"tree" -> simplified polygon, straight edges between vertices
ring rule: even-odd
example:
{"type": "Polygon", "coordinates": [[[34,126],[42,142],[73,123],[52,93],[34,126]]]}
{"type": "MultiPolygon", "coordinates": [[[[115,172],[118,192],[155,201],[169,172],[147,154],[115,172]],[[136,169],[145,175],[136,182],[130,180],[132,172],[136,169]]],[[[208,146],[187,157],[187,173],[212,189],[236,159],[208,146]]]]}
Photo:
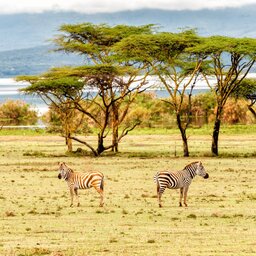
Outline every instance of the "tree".
{"type": "MultiPolygon", "coordinates": [[[[144,65],[139,65],[123,59],[122,54],[116,54],[113,47],[116,43],[131,35],[151,34],[153,30],[154,26],[149,24],[144,26],[133,26],[119,25],[112,27],[105,24],[96,25],[89,23],[83,23],[74,25],[65,25],[61,26],[60,30],[62,34],[57,36],[54,40],[57,46],[57,51],[63,51],[82,55],[85,57],[87,64],[91,65],[91,74],[88,74],[89,66],[86,67],[87,70],[85,75],[89,78],[91,85],[94,83],[94,87],[98,88],[98,94],[101,98],[107,114],[106,117],[108,119],[111,115],[112,129],[112,150],[118,152],[118,144],[121,139],[129,130],[134,128],[135,126],[122,131],[121,136],[119,136],[119,127],[128,112],[130,104],[134,99],[136,95],[142,91],[141,89],[145,83],[145,79],[148,74],[144,65]],[[109,106],[105,101],[106,97],[111,99],[109,106]],[[122,113],[120,112],[121,106],[126,102],[126,108],[122,107],[122,113]],[[106,75],[106,69],[110,72],[106,75]],[[126,78],[119,76],[121,75],[126,76],[126,78]],[[143,77],[138,78],[138,74],[143,77]],[[114,68],[113,73],[111,68],[114,68]],[[131,90],[131,85],[134,88],[131,90]]],[[[105,135],[100,135],[98,140],[102,140],[105,135]]],[[[106,150],[103,146],[99,151],[106,150]]],[[[106,124],[110,121],[106,120],[106,124]]]]}
{"type": "Polygon", "coordinates": [[[250,101],[250,102],[247,106],[250,112],[251,112],[255,119],[256,119],[256,111],[253,107],[256,102],[256,79],[253,79],[245,78],[234,91],[232,94],[234,97],[239,98],[244,98],[250,101]]]}
{"type": "Polygon", "coordinates": [[[176,115],[177,124],[180,131],[183,142],[183,152],[184,156],[189,156],[188,141],[186,131],[191,121],[191,103],[193,90],[201,67],[203,58],[202,58],[200,53],[194,53],[192,48],[200,43],[200,39],[193,30],[189,30],[179,33],[158,33],[151,35],[133,35],[123,40],[116,45],[116,49],[126,55],[127,59],[132,59],[146,64],[151,69],[153,74],[157,75],[168,92],[170,96],[169,102],[176,115]],[[182,114],[182,110],[187,92],[188,94],[188,106],[183,116],[182,114]]]}
{"type": "Polygon", "coordinates": [[[138,122],[129,122],[129,126],[123,125],[122,130],[119,132],[120,127],[128,113],[131,103],[135,100],[136,95],[144,91],[148,74],[144,64],[139,64],[125,60],[121,54],[117,54],[113,49],[114,44],[126,36],[133,34],[151,33],[152,26],[148,25],[139,27],[127,26],[120,26],[110,27],[106,25],[95,25],[88,23],[76,25],[65,25],[61,27],[61,31],[66,32],[54,39],[58,46],[57,50],[82,54],[86,57],[88,65],[77,67],[70,67],[56,68],[51,70],[47,73],[34,77],[21,77],[17,79],[28,81],[34,86],[28,88],[27,92],[43,94],[51,103],[57,99],[59,105],[67,106],[67,100],[72,102],[72,107],[78,110],[89,118],[97,127],[98,140],[96,149],[86,141],[73,135],[67,136],[71,139],[86,145],[96,157],[106,150],[111,149],[116,152],[118,151],[118,145],[122,138],[126,135],[140,123],[138,122]],[[110,126],[112,130],[112,141],[108,146],[104,145],[104,141],[110,132],[110,126]]]}
{"type": "Polygon", "coordinates": [[[207,56],[208,65],[208,69],[203,69],[202,73],[207,83],[215,94],[217,109],[215,117],[212,139],[212,145],[211,149],[213,155],[218,156],[218,144],[222,112],[227,100],[245,78],[255,62],[256,39],[244,38],[233,38],[221,36],[211,36],[213,37],[206,38],[197,47],[196,51],[207,56]],[[209,80],[213,75],[216,80],[216,84],[212,85],[209,80]]]}
{"type": "MultiPolygon", "coordinates": [[[[98,145],[96,150],[92,150],[95,155],[99,155],[106,150],[113,149],[116,153],[118,150],[118,144],[125,135],[139,124],[139,122],[130,123],[122,127],[121,133],[118,132],[120,126],[124,121],[130,107],[130,106],[135,99],[137,95],[145,90],[142,86],[145,84],[146,75],[139,77],[137,75],[137,71],[130,67],[116,67],[109,65],[95,65],[91,66],[87,66],[70,69],[70,75],[74,75],[82,78],[84,82],[83,91],[87,91],[88,93],[84,94],[80,91],[84,101],[74,101],[76,108],[77,109],[86,115],[91,119],[98,129],[98,145]],[[112,141],[108,146],[104,145],[104,140],[109,133],[110,128],[112,131],[112,141]],[[135,86],[131,86],[136,83],[138,84],[135,86]],[[90,93],[92,90],[94,93],[90,93]]],[[[84,141],[73,136],[72,139],[84,144],[84,141]]],[[[69,94],[70,99],[74,100],[73,96],[69,94]]]]}
{"type": "Polygon", "coordinates": [[[21,81],[28,81],[31,85],[25,88],[21,89],[24,93],[31,94],[35,94],[39,96],[44,102],[58,113],[61,123],[61,128],[60,130],[62,135],[65,139],[68,150],[70,153],[72,150],[72,142],[71,137],[76,131],[83,120],[83,115],[80,116],[80,120],[76,120],[77,117],[75,108],[73,102],[66,96],[67,94],[71,95],[72,94],[75,100],[80,100],[80,95],[76,93],[79,89],[83,88],[83,83],[76,78],[68,77],[53,77],[51,72],[36,76],[20,76],[15,79],[21,81]]]}

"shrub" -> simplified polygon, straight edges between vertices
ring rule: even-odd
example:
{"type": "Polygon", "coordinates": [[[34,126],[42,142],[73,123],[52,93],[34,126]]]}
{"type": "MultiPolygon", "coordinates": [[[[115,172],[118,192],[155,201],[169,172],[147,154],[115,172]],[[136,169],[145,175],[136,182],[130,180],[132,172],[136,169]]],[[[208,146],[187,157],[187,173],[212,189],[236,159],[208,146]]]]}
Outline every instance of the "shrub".
{"type": "Polygon", "coordinates": [[[42,117],[43,122],[47,124],[47,131],[52,133],[59,132],[63,134],[66,134],[67,132],[74,133],[85,133],[87,134],[91,132],[91,130],[88,124],[88,121],[85,115],[82,114],[82,113],[75,109],[64,109],[58,109],[52,105],[51,105],[49,109],[42,117]]]}
{"type": "Polygon", "coordinates": [[[247,124],[252,122],[250,115],[247,113],[248,111],[247,105],[245,100],[241,99],[237,100],[233,98],[231,98],[225,104],[222,118],[223,122],[227,124],[236,124],[240,123],[243,124],[247,124]]]}
{"type": "Polygon", "coordinates": [[[23,101],[19,100],[8,100],[6,101],[0,105],[0,118],[2,125],[33,125],[37,123],[38,119],[38,117],[36,111],[31,109],[29,104],[28,104],[23,101]]]}

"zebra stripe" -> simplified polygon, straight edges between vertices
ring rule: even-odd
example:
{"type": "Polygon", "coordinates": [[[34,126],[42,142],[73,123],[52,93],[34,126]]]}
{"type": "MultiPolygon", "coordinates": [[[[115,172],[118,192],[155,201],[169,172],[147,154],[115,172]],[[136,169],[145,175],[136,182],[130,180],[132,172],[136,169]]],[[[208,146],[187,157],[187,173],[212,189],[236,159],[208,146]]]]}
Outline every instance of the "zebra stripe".
{"type": "Polygon", "coordinates": [[[71,201],[71,205],[69,206],[73,206],[73,198],[75,193],[78,202],[77,206],[81,205],[80,204],[78,194],[78,189],[88,189],[92,187],[94,187],[96,190],[100,195],[100,206],[103,206],[103,199],[104,179],[104,175],[100,172],[95,171],[87,173],[83,173],[75,172],[70,168],[63,162],[59,163],[59,173],[58,178],[60,179],[62,178],[66,180],[69,188],[70,189],[71,201]]]}
{"type": "Polygon", "coordinates": [[[184,196],[184,205],[187,206],[187,201],[186,203],[188,189],[194,177],[197,175],[204,177],[206,179],[210,176],[206,173],[204,168],[201,162],[193,162],[188,165],[182,170],[175,172],[171,172],[167,171],[157,172],[155,176],[154,175],[154,180],[157,184],[157,193],[159,205],[159,207],[162,207],[161,201],[161,197],[164,192],[166,188],[173,189],[180,189],[180,198],[179,205],[182,206],[182,199],[184,196]]]}

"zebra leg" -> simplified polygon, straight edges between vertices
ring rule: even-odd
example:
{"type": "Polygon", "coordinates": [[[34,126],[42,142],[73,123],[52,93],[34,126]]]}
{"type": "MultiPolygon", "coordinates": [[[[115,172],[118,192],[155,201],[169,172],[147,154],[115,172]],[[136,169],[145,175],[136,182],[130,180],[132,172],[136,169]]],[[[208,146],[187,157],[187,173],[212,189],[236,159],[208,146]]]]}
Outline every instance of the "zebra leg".
{"type": "Polygon", "coordinates": [[[184,190],[184,204],[186,208],[187,206],[187,201],[186,203],[187,199],[188,187],[185,187],[184,190]]]}
{"type": "Polygon", "coordinates": [[[77,205],[79,208],[80,205],[78,193],[78,188],[74,188],[74,190],[76,197],[77,201],[77,205]]]}
{"type": "Polygon", "coordinates": [[[159,206],[161,209],[162,205],[161,198],[163,193],[165,189],[165,187],[160,187],[160,185],[158,181],[157,183],[157,193],[159,206]]]}
{"type": "Polygon", "coordinates": [[[157,180],[157,195],[159,206],[160,207],[162,207],[161,203],[161,199],[160,188],[159,182],[157,180]]]}
{"type": "Polygon", "coordinates": [[[179,206],[182,207],[182,202],[183,192],[183,188],[180,188],[180,197],[179,206]]]}
{"type": "Polygon", "coordinates": [[[70,187],[70,191],[71,201],[70,207],[74,206],[73,205],[74,189],[73,187],[70,187]]]}
{"type": "Polygon", "coordinates": [[[158,200],[160,209],[162,207],[161,198],[162,195],[159,191],[158,196],[158,200]]]}
{"type": "Polygon", "coordinates": [[[103,202],[104,197],[103,196],[103,190],[100,188],[95,187],[96,191],[100,194],[100,207],[103,207],[104,203],[103,202]]]}

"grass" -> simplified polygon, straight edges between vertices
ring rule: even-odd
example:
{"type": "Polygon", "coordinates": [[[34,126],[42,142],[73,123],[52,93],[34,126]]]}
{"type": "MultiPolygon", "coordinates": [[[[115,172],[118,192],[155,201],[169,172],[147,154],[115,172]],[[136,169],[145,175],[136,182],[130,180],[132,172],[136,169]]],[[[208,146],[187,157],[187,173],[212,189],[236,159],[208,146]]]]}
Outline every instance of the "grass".
{"type": "MultiPolygon", "coordinates": [[[[244,134],[245,135],[251,134],[255,134],[256,124],[245,125],[241,124],[229,125],[222,124],[220,132],[221,134],[232,135],[244,134]]],[[[169,128],[162,127],[154,128],[142,128],[138,127],[128,134],[135,135],[179,135],[180,133],[177,127],[169,128]]],[[[0,136],[9,136],[11,135],[24,136],[51,135],[45,129],[38,128],[34,129],[0,129],[0,136]]],[[[191,127],[187,129],[188,136],[195,135],[212,135],[213,128],[213,124],[208,124],[201,127],[191,127]]],[[[97,135],[97,129],[92,129],[92,135],[97,135]]]]}
{"type": "MultiPolygon", "coordinates": [[[[191,158],[183,158],[181,144],[177,135],[154,135],[129,135],[120,145],[120,153],[116,155],[104,155],[98,158],[86,156],[76,157],[64,154],[66,149],[63,138],[56,136],[1,136],[0,141],[0,172],[2,184],[0,188],[0,220],[1,224],[0,237],[0,255],[49,255],[53,256],[112,255],[194,255],[198,256],[209,255],[256,255],[256,227],[255,206],[256,196],[255,187],[256,171],[255,167],[256,135],[221,135],[220,146],[221,157],[217,158],[207,157],[211,140],[207,135],[194,135],[190,137],[191,158]],[[156,193],[156,186],[153,182],[153,176],[157,170],[178,170],[194,160],[201,160],[211,177],[207,180],[198,177],[193,181],[188,194],[188,207],[178,207],[179,193],[175,190],[167,190],[163,196],[163,208],[158,208],[156,193]],[[101,170],[105,175],[105,207],[99,208],[99,195],[93,189],[79,191],[81,207],[69,208],[70,200],[69,193],[65,181],[57,179],[57,161],[64,161],[77,171],[101,170]],[[174,157],[174,147],[176,147],[176,157],[174,157]]],[[[81,146],[75,143],[75,147],[81,146]]],[[[93,137],[88,138],[93,141],[93,137]]]]}

